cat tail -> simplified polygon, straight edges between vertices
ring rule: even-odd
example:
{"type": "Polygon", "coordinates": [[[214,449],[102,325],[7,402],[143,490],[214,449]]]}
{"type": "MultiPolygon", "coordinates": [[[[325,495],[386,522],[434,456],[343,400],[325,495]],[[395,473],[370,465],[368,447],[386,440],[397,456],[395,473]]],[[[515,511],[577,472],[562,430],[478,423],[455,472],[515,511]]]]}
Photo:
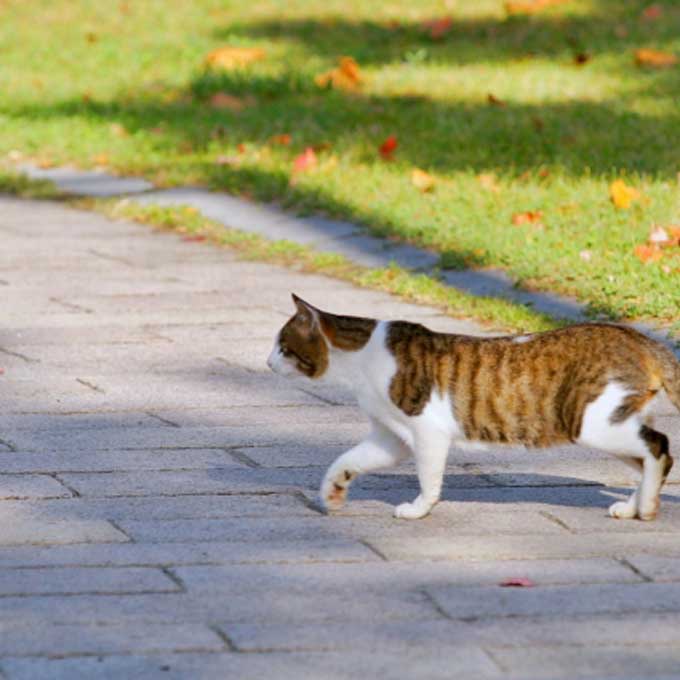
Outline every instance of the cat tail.
{"type": "Polygon", "coordinates": [[[680,412],[680,362],[676,357],[672,351],[661,345],[654,346],[654,353],[661,370],[661,382],[663,387],[671,401],[680,412]]]}

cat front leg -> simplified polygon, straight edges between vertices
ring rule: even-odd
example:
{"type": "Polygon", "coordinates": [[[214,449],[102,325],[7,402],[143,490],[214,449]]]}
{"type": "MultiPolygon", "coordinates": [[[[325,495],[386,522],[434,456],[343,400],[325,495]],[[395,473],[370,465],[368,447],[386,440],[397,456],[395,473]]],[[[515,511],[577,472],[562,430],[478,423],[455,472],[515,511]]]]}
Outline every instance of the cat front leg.
{"type": "Polygon", "coordinates": [[[419,519],[426,516],[440,499],[441,488],[450,442],[450,436],[440,431],[430,430],[415,437],[415,454],[416,466],[421,492],[413,502],[400,504],[394,510],[394,517],[405,519],[419,519]]]}
{"type": "Polygon", "coordinates": [[[405,443],[375,420],[373,424],[373,429],[369,436],[360,443],[337,458],[325,474],[320,491],[320,498],[322,503],[327,510],[337,510],[344,505],[349,487],[352,482],[358,475],[395,466],[412,453],[405,443]]]}

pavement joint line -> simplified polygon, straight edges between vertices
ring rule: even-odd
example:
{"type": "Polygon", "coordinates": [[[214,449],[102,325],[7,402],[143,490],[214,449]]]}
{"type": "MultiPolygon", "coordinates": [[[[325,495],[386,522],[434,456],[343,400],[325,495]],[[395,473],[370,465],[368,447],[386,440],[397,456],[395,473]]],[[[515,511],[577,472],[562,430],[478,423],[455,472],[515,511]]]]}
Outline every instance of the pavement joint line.
{"type": "Polygon", "coordinates": [[[378,549],[374,546],[371,543],[368,539],[359,539],[358,542],[363,545],[371,552],[377,556],[381,561],[387,562],[391,561],[378,549]]]}
{"type": "Polygon", "coordinates": [[[17,452],[17,446],[12,442],[8,440],[0,438],[0,444],[8,449],[8,452],[17,452]]]}
{"type": "Polygon", "coordinates": [[[224,451],[229,455],[237,462],[241,463],[247,467],[254,469],[260,468],[261,466],[258,462],[253,459],[243,452],[237,449],[225,448],[224,451]]]}
{"type": "MultiPolygon", "coordinates": [[[[60,477],[60,473],[56,472],[47,475],[52,478],[60,484],[67,490],[71,493],[74,498],[78,498],[82,496],[79,491],[71,486],[60,477]]],[[[27,473],[30,474],[37,474],[35,473],[27,473]]]]}
{"type": "Polygon", "coordinates": [[[106,391],[99,387],[95,384],[81,378],[75,378],[76,382],[98,393],[104,394],[106,391]]]}
{"type": "Polygon", "coordinates": [[[548,511],[543,510],[539,510],[538,514],[542,516],[546,519],[556,524],[570,533],[573,534],[577,533],[567,524],[559,518],[554,515],[548,511]]]}
{"type": "Polygon", "coordinates": [[[87,253],[103,259],[123,264],[132,268],[136,268],[135,264],[128,260],[124,258],[106,253],[103,253],[97,250],[93,249],[88,249],[87,253]]]}
{"type": "Polygon", "coordinates": [[[482,651],[490,660],[497,668],[500,672],[506,674],[510,673],[511,669],[500,661],[491,651],[486,645],[480,646],[482,651]]]}
{"type": "Polygon", "coordinates": [[[41,363],[41,360],[26,355],[22,353],[16,352],[8,349],[4,347],[0,347],[0,353],[1,353],[18,358],[28,363],[41,363]]]}
{"type": "Polygon", "coordinates": [[[176,428],[181,428],[180,424],[156,414],[152,412],[145,412],[146,415],[157,420],[166,425],[176,428]]]}
{"type": "Polygon", "coordinates": [[[161,567],[160,571],[177,586],[179,592],[185,593],[188,592],[186,585],[178,575],[174,572],[170,566],[164,566],[166,567],[161,567]]]}
{"type": "Polygon", "coordinates": [[[321,516],[325,516],[328,514],[318,501],[312,498],[309,498],[302,490],[298,490],[293,493],[289,494],[296,498],[307,508],[315,512],[321,516]]]}
{"type": "Polygon", "coordinates": [[[440,617],[446,620],[451,621],[455,619],[449,615],[449,614],[439,603],[436,599],[426,588],[423,588],[418,591],[424,596],[425,601],[430,603],[430,604],[440,617]]]}
{"type": "Polygon", "coordinates": [[[631,570],[635,574],[641,578],[645,582],[654,582],[653,578],[649,576],[633,564],[625,557],[615,558],[623,566],[631,570]]]}
{"type": "Polygon", "coordinates": [[[241,653],[243,652],[232,640],[226,632],[218,624],[212,624],[207,627],[220,638],[224,644],[227,650],[234,653],[241,653]]]}
{"type": "MultiPolygon", "coordinates": [[[[116,520],[109,519],[104,520],[109,523],[112,527],[123,535],[127,540],[125,543],[130,544],[136,544],[137,542],[133,537],[129,535],[129,533],[122,528],[116,520]]],[[[122,542],[117,542],[114,544],[119,544],[122,542]]]]}
{"type": "Polygon", "coordinates": [[[296,387],[297,390],[304,393],[317,399],[325,404],[333,406],[345,406],[342,402],[331,399],[317,394],[311,390],[300,387],[296,387]]]}
{"type": "Polygon", "coordinates": [[[65,301],[55,297],[50,297],[48,301],[55,303],[73,311],[81,312],[87,314],[93,314],[94,310],[83,306],[65,301]]]}

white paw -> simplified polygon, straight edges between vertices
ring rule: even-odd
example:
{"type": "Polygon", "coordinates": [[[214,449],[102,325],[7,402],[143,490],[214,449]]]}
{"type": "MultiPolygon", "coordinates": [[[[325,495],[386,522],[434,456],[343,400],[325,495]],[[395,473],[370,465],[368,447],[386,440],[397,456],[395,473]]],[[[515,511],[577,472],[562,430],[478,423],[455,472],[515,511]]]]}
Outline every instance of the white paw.
{"type": "Polygon", "coordinates": [[[344,470],[339,474],[327,474],[322,484],[320,492],[320,499],[324,507],[329,511],[338,510],[344,506],[349,486],[355,474],[344,470]]]}
{"type": "Polygon", "coordinates": [[[609,516],[619,519],[631,519],[636,517],[636,509],[635,504],[628,501],[622,501],[612,504],[609,508],[609,516]]]}
{"type": "Polygon", "coordinates": [[[653,501],[646,504],[645,506],[641,505],[638,512],[638,516],[640,520],[646,521],[650,521],[656,519],[659,510],[660,502],[658,498],[653,501]]]}
{"type": "Polygon", "coordinates": [[[419,496],[414,502],[401,504],[395,507],[394,512],[394,517],[402,519],[419,519],[426,516],[430,511],[433,506],[433,504],[425,502],[419,496]]]}

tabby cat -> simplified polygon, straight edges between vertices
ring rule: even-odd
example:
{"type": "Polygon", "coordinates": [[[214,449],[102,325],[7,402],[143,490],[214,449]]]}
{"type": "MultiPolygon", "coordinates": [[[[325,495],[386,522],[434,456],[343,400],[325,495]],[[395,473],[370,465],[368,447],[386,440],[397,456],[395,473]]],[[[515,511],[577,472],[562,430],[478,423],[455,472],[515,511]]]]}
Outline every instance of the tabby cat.
{"type": "Polygon", "coordinates": [[[414,501],[396,506],[394,516],[412,519],[425,517],[438,502],[450,443],[460,446],[470,442],[544,447],[573,442],[606,451],[642,472],[640,485],[627,501],[616,502],[608,509],[611,517],[654,519],[659,509],[659,492],[673,464],[667,436],[654,429],[647,413],[662,388],[680,411],[680,364],[670,350],[632,329],[608,324],[581,324],[549,332],[510,337],[482,338],[433,332],[420,324],[334,315],[317,309],[293,294],[297,311],[280,331],[268,361],[269,368],[282,375],[303,375],[313,379],[339,379],[350,385],[373,426],[369,437],[339,457],[329,468],[321,486],[321,500],[329,510],[343,505],[350,484],[357,475],[396,465],[413,454],[421,491],[414,501]]]}

